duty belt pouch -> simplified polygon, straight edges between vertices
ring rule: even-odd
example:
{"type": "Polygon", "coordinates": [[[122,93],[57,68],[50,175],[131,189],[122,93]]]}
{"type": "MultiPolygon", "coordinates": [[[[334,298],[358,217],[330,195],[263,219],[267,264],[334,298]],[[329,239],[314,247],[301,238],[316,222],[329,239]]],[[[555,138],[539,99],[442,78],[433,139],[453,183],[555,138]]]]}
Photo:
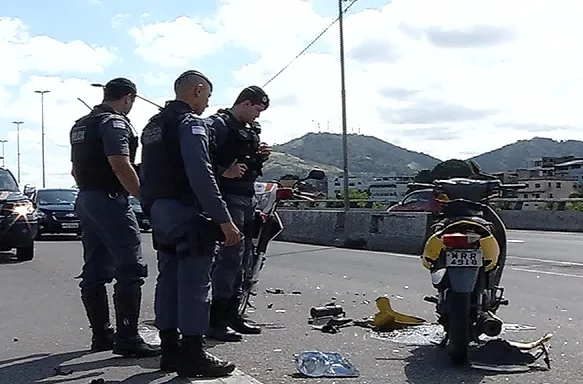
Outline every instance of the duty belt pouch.
{"type": "Polygon", "coordinates": [[[219,225],[216,223],[209,217],[203,214],[197,214],[197,226],[200,230],[200,237],[202,242],[209,242],[224,241],[224,235],[219,225]]]}

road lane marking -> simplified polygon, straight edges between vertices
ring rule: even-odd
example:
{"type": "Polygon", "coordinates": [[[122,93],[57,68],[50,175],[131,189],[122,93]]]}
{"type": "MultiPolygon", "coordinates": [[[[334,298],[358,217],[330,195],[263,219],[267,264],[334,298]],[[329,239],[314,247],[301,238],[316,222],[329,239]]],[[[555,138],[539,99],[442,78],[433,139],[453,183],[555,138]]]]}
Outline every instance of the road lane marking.
{"type": "Polygon", "coordinates": [[[263,384],[250,376],[244,373],[237,368],[230,376],[221,378],[203,380],[194,378],[190,379],[186,379],[186,383],[197,384],[263,384]]]}
{"type": "Polygon", "coordinates": [[[510,239],[506,241],[509,243],[522,243],[526,242],[524,240],[510,239]]]}
{"type": "MultiPolygon", "coordinates": [[[[319,247],[312,251],[323,251],[340,250],[350,252],[367,253],[371,254],[384,255],[388,255],[393,257],[413,259],[420,260],[422,255],[417,255],[401,254],[389,252],[366,250],[353,249],[347,248],[337,247],[333,247],[313,246],[308,244],[296,243],[287,243],[290,244],[309,247],[319,247]]],[[[534,258],[523,257],[513,256],[508,256],[506,260],[522,260],[527,261],[569,266],[583,267],[583,263],[573,262],[554,260],[534,258]]],[[[295,252],[282,252],[277,256],[289,254],[293,254],[295,252]]]]}
{"type": "Polygon", "coordinates": [[[531,273],[542,274],[558,276],[566,277],[581,278],[583,279],[583,275],[578,275],[562,273],[557,272],[545,271],[526,269],[522,268],[510,267],[510,269],[518,271],[531,273]]]}
{"type": "Polygon", "coordinates": [[[530,261],[537,262],[552,264],[564,265],[569,266],[574,266],[583,267],[583,263],[572,262],[562,261],[544,259],[532,258],[524,257],[511,256],[507,257],[510,259],[514,259],[530,261]]]}

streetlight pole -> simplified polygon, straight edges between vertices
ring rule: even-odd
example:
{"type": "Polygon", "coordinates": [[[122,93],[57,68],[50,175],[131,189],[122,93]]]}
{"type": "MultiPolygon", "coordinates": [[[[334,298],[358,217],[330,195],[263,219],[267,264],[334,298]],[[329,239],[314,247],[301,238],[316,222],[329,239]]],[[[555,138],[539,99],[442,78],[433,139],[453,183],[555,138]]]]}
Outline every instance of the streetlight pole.
{"type": "Polygon", "coordinates": [[[9,140],[2,139],[0,142],[2,145],[2,165],[4,168],[5,164],[5,143],[9,140]]]}
{"type": "Polygon", "coordinates": [[[343,160],[343,185],[344,211],[347,212],[350,208],[349,195],[348,157],[347,138],[347,127],[346,104],[345,73],[344,43],[343,22],[343,7],[342,3],[347,0],[338,0],[338,9],[340,52],[341,85],[342,122],[342,138],[343,160]]]}
{"type": "Polygon", "coordinates": [[[45,159],[45,142],[44,119],[44,94],[51,92],[47,90],[38,90],[34,92],[41,95],[41,136],[42,170],[42,185],[44,189],[46,186],[45,159]]]}
{"type": "Polygon", "coordinates": [[[20,169],[20,136],[19,138],[20,125],[24,123],[21,121],[13,121],[12,123],[16,125],[17,127],[17,180],[19,185],[20,183],[21,172],[20,169]]]}

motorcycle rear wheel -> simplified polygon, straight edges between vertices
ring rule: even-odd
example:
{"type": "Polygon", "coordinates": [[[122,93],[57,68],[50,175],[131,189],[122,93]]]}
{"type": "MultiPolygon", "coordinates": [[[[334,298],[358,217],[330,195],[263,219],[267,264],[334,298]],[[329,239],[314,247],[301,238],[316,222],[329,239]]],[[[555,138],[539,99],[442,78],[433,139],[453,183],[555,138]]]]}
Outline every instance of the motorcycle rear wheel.
{"type": "Polygon", "coordinates": [[[471,337],[470,328],[471,293],[451,292],[448,293],[450,302],[450,312],[448,316],[449,355],[453,365],[464,365],[468,360],[468,351],[471,337]]]}

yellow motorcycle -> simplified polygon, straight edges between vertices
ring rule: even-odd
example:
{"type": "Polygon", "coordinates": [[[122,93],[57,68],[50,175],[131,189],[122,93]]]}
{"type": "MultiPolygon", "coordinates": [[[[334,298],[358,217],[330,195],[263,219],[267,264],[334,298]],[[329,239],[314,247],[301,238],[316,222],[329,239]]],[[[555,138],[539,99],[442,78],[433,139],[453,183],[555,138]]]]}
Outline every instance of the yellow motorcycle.
{"type": "MultiPolygon", "coordinates": [[[[499,196],[502,191],[522,189],[527,185],[504,185],[496,177],[481,173],[476,163],[470,163],[475,175],[470,178],[456,178],[444,180],[436,180],[431,184],[422,185],[432,189],[443,198],[443,204],[441,212],[432,226],[432,233],[426,242],[422,256],[422,263],[430,272],[432,284],[437,291],[437,296],[426,296],[424,300],[436,305],[438,321],[445,329],[446,335],[441,347],[449,346],[449,352],[452,363],[456,365],[466,364],[468,356],[468,348],[471,341],[478,341],[478,337],[483,334],[494,337],[502,332],[503,321],[495,314],[501,305],[508,305],[508,300],[503,296],[504,289],[500,284],[506,259],[507,249],[506,228],[500,217],[488,203],[489,199],[499,196]]],[[[413,183],[416,187],[421,184],[413,183]]]]}

